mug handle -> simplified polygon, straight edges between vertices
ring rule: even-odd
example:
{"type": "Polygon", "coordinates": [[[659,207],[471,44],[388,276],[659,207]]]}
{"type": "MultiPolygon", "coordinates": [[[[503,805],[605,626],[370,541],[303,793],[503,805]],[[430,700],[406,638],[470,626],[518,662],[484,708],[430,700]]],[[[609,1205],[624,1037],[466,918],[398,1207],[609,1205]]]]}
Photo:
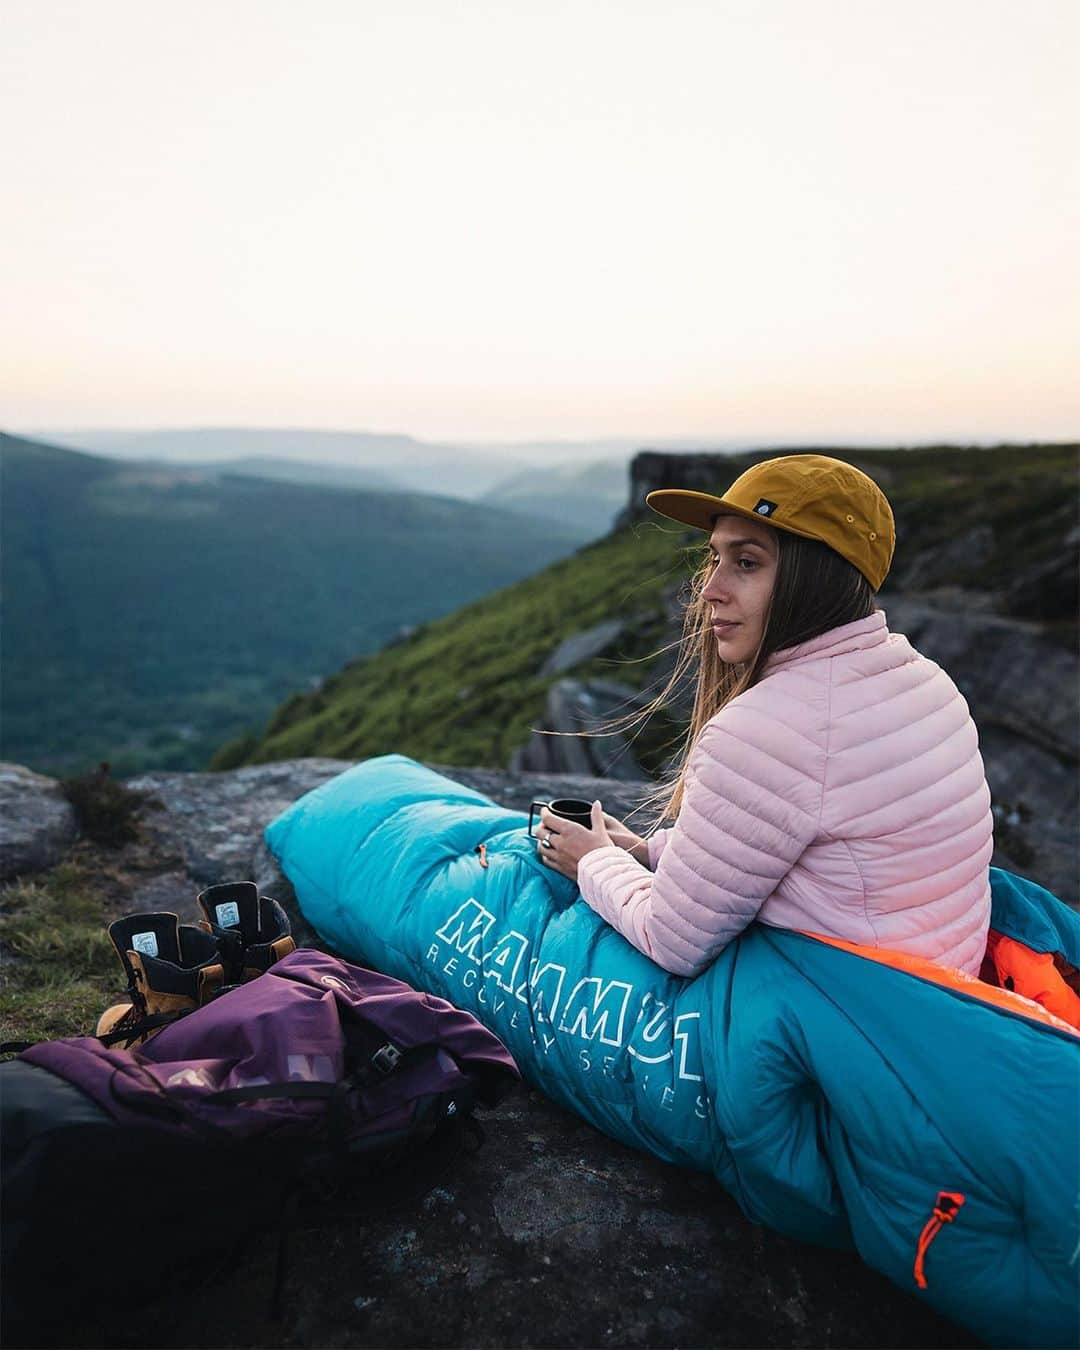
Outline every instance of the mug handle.
{"type": "Polygon", "coordinates": [[[529,837],[536,839],[538,835],[533,833],[533,827],[534,813],[541,808],[550,807],[550,802],[539,802],[533,801],[530,806],[528,832],[529,837]]]}

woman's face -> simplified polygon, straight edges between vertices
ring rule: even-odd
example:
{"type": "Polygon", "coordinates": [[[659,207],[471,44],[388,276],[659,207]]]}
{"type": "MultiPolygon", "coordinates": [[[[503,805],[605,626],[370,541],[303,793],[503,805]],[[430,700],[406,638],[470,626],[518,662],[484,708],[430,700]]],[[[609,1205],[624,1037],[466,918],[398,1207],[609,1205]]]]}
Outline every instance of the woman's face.
{"type": "Polygon", "coordinates": [[[752,659],[764,630],[765,621],[777,574],[778,547],[776,530],[769,526],[734,514],[718,516],[709,539],[713,569],[701,593],[708,602],[718,654],[724,662],[740,664],[752,659]]]}

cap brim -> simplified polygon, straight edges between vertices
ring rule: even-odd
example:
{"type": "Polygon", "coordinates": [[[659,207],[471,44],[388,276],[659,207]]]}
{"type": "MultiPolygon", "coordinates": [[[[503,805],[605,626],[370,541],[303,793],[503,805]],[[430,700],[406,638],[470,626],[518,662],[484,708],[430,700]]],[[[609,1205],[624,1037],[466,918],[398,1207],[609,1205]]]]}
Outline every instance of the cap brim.
{"type": "Polygon", "coordinates": [[[646,504],[659,514],[711,534],[716,514],[731,513],[761,522],[763,518],[752,511],[734,504],[714,495],[688,490],[660,489],[646,494],[646,504]]]}

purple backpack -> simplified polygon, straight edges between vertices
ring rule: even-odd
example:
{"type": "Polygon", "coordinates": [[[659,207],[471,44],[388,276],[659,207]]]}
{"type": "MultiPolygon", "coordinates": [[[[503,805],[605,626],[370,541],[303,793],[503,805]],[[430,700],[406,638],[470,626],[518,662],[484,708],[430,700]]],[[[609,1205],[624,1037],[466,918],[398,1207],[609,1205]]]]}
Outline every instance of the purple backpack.
{"type": "Polygon", "coordinates": [[[48,1069],[77,1087],[120,1125],[145,1125],[202,1135],[226,1130],[234,1139],[275,1132],[312,1135],[329,1130],[350,1152],[378,1148],[482,1102],[492,1104],[520,1077],[513,1060],[501,1041],[470,1014],[437,997],[415,991],[402,982],[314,950],[298,948],[262,974],[169,1025],[137,1050],[107,1048],[94,1037],[40,1042],[23,1052],[21,1060],[48,1069]]]}
{"type": "Polygon", "coordinates": [[[50,1319],[76,1307],[81,1318],[107,1314],[114,1292],[89,1251],[131,1246],[132,1204],[153,1218],[154,1241],[139,1244],[139,1288],[144,1299],[189,1271],[193,1257],[220,1265],[254,1232],[278,1222],[280,1242],[273,1302],[278,1309],[289,1215],[306,1202],[323,1205],[362,1186],[363,1213],[379,1204],[390,1186],[405,1194],[470,1133],[474,1104],[492,1105],[520,1080],[516,1066],[502,1042],[470,1014],[394,979],[313,950],[298,948],[259,976],[174,1021],[137,1049],[109,1048],[92,1036],[39,1042],[0,1067],[0,1187],[5,1327],[19,1327],[20,1344],[57,1344],[50,1319]],[[65,1287],[68,1299],[52,1298],[55,1287],[65,1287]]]}

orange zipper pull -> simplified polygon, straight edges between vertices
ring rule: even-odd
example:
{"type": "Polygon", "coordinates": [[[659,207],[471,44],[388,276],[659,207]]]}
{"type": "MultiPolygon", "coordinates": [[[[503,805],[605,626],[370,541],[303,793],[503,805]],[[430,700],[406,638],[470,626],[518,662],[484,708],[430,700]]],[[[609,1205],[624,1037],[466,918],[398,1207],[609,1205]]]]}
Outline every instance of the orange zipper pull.
{"type": "Polygon", "coordinates": [[[483,844],[478,845],[474,851],[478,853],[481,867],[486,869],[489,865],[487,858],[487,845],[482,843],[483,844]]]}
{"type": "Polygon", "coordinates": [[[965,1202],[965,1196],[959,1193],[940,1191],[930,1218],[924,1227],[919,1237],[914,1268],[914,1278],[919,1288],[924,1289],[928,1286],[924,1270],[925,1257],[930,1244],[943,1225],[952,1221],[965,1202]]]}

